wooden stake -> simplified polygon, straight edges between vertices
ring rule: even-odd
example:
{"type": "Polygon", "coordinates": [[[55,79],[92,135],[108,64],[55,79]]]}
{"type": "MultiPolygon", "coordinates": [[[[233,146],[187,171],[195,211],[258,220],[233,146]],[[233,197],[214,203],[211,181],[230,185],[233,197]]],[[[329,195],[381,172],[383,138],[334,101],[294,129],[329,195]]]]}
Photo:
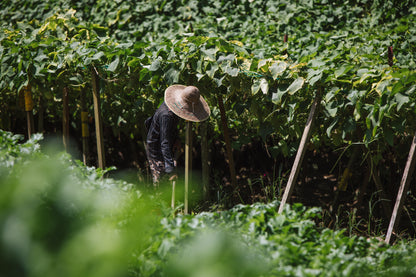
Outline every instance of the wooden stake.
{"type": "Polygon", "coordinates": [[[402,208],[406,198],[406,194],[409,186],[411,177],[414,169],[415,161],[414,157],[415,153],[416,145],[416,132],[412,141],[412,142],[407,161],[401,181],[395,204],[391,218],[386,237],[385,242],[390,243],[391,236],[393,232],[397,226],[401,215],[402,208]]]}
{"type": "Polygon", "coordinates": [[[98,80],[98,76],[96,72],[94,67],[92,65],[91,70],[93,93],[94,110],[95,124],[96,134],[97,148],[98,162],[98,166],[104,170],[105,164],[104,147],[101,116],[100,98],[98,80]]]}
{"type": "Polygon", "coordinates": [[[389,46],[388,49],[388,60],[389,66],[393,66],[393,60],[394,56],[393,51],[393,46],[389,46]]]}
{"type": "MultiPolygon", "coordinates": [[[[288,42],[288,35],[286,34],[285,33],[284,38],[283,40],[285,44],[288,42]]],[[[283,52],[283,55],[287,55],[287,50],[286,48],[283,52]]]]}
{"type": "Polygon", "coordinates": [[[175,188],[176,182],[174,179],[172,182],[172,193],[171,204],[171,208],[174,209],[175,207],[175,188]]]}
{"type": "Polygon", "coordinates": [[[223,133],[226,146],[228,161],[231,178],[231,183],[234,189],[236,186],[236,175],[233,156],[229,131],[228,127],[226,114],[224,106],[223,99],[221,94],[218,94],[218,104],[220,112],[222,124],[223,133]]]}
{"type": "Polygon", "coordinates": [[[312,125],[314,120],[315,112],[320,101],[321,93],[321,88],[319,88],[317,95],[315,98],[311,108],[303,134],[301,140],[300,144],[289,178],[281,203],[279,207],[278,213],[282,212],[286,203],[291,195],[299,172],[306,149],[306,144],[309,138],[312,125]]]}
{"type": "Polygon", "coordinates": [[[186,121],[186,127],[185,148],[185,185],[184,206],[184,214],[188,214],[188,196],[189,186],[190,174],[192,166],[192,157],[191,153],[192,147],[192,141],[191,130],[192,126],[190,121],[186,121]]]}
{"type": "Polygon", "coordinates": [[[31,87],[32,86],[28,85],[24,88],[25,109],[27,119],[28,137],[30,139],[32,135],[35,131],[34,128],[33,108],[34,107],[32,93],[31,87]]]}
{"type": "Polygon", "coordinates": [[[64,87],[63,90],[63,119],[62,123],[63,133],[63,143],[65,151],[68,152],[69,142],[69,109],[68,102],[69,89],[66,87],[64,87]]]}

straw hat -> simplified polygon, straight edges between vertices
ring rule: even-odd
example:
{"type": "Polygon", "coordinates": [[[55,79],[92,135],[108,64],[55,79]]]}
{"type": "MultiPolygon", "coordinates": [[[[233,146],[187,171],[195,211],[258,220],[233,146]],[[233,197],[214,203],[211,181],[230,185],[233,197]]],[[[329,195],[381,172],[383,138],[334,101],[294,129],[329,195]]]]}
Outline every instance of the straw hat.
{"type": "Polygon", "coordinates": [[[184,119],[189,121],[198,122],[206,120],[210,115],[210,109],[205,99],[201,96],[198,88],[194,86],[172,85],[166,89],[164,98],[168,108],[178,116],[184,119]]]}

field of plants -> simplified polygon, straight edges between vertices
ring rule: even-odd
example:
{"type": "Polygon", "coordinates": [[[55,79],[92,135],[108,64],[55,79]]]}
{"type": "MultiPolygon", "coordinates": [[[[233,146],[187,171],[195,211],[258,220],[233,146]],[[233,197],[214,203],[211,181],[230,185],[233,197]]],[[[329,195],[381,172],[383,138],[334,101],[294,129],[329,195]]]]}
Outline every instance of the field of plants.
{"type": "MultiPolygon", "coordinates": [[[[395,246],[382,244],[416,130],[416,5],[410,0],[367,1],[363,0],[332,1],[328,0],[266,1],[151,0],[143,1],[111,0],[30,0],[5,0],[0,3],[0,152],[0,218],[1,276],[103,276],[357,276],[410,276],[416,274],[413,238],[416,232],[416,194],[412,185],[407,192],[400,223],[394,234],[395,246]],[[193,125],[193,182],[191,188],[191,215],[182,215],[182,198],[177,198],[177,210],[170,210],[170,190],[150,191],[145,153],[143,121],[161,104],[165,88],[176,83],[198,86],[213,112],[207,123],[193,125]],[[315,102],[317,108],[289,206],[280,214],[277,209],[287,185],[308,117],[315,102]],[[97,146],[101,131],[103,136],[101,148],[97,146]]],[[[185,126],[183,121],[179,127],[183,142],[185,126]]],[[[186,159],[182,154],[177,161],[182,168],[186,159]]]]}
{"type": "Polygon", "coordinates": [[[135,185],[127,182],[103,177],[104,171],[83,165],[80,161],[74,161],[67,153],[55,151],[52,145],[41,148],[42,136],[36,135],[26,142],[22,142],[24,137],[0,130],[0,276],[181,276],[411,276],[415,275],[416,245],[413,241],[401,240],[392,246],[377,239],[350,235],[344,230],[331,230],[319,224],[322,214],[320,208],[308,208],[300,204],[287,206],[283,213],[277,214],[278,201],[248,205],[237,205],[231,209],[187,215],[177,214],[166,204],[170,191],[154,194],[138,189],[135,185]]]}

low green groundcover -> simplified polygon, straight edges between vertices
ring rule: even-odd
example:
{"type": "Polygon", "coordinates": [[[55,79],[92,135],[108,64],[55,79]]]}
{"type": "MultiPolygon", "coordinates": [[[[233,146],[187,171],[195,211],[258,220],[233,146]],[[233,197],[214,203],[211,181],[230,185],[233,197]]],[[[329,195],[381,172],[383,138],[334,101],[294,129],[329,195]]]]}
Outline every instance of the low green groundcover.
{"type": "Polygon", "coordinates": [[[20,144],[20,137],[0,130],[0,276],[161,276],[390,276],[416,276],[416,245],[414,241],[399,241],[396,245],[390,246],[376,239],[347,235],[341,230],[336,231],[319,227],[320,209],[305,207],[299,204],[289,205],[281,215],[277,213],[278,201],[248,205],[238,205],[229,210],[222,211],[202,212],[198,214],[184,215],[170,209],[163,191],[156,193],[138,189],[139,185],[104,177],[105,171],[85,166],[68,155],[54,151],[54,147],[40,145],[41,136],[34,136],[32,140],[20,144]]]}

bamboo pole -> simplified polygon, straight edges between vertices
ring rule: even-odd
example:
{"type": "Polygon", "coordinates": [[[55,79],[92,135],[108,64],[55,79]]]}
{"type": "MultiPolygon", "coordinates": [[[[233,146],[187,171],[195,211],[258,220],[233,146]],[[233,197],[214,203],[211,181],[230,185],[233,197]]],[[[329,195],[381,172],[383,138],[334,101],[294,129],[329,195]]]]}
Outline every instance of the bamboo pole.
{"type": "Polygon", "coordinates": [[[171,204],[171,208],[174,209],[175,207],[175,190],[176,182],[174,179],[172,182],[172,191],[171,204]]]}
{"type": "Polygon", "coordinates": [[[306,149],[306,144],[310,136],[311,128],[312,127],[315,115],[315,112],[320,101],[321,94],[321,88],[319,88],[318,92],[315,98],[311,108],[303,134],[301,140],[300,144],[289,178],[281,203],[279,207],[278,213],[282,212],[286,203],[291,195],[299,172],[306,149]]]}
{"type": "Polygon", "coordinates": [[[192,126],[190,121],[186,121],[185,148],[185,182],[184,187],[185,185],[184,206],[184,214],[188,214],[188,204],[189,184],[192,165],[192,157],[191,153],[192,147],[192,139],[191,130],[192,126]]]}
{"type": "Polygon", "coordinates": [[[103,136],[101,116],[100,95],[99,91],[98,76],[96,72],[94,67],[92,65],[91,69],[92,83],[93,91],[94,113],[95,122],[96,138],[97,144],[98,166],[104,170],[105,164],[104,145],[103,136]]]}
{"type": "Polygon", "coordinates": [[[389,225],[385,241],[386,243],[390,243],[391,236],[393,232],[397,226],[401,215],[402,208],[406,198],[406,193],[408,189],[415,164],[415,160],[414,158],[416,147],[416,132],[412,141],[412,142],[407,161],[401,181],[394,208],[389,225]]]}
{"type": "Polygon", "coordinates": [[[217,99],[221,117],[223,133],[226,146],[226,148],[231,179],[231,183],[234,189],[236,186],[236,175],[233,156],[229,131],[226,114],[224,106],[223,99],[221,94],[218,94],[218,98],[217,99]]]}
{"type": "Polygon", "coordinates": [[[34,107],[32,93],[31,87],[28,83],[28,85],[24,87],[25,110],[27,119],[28,138],[30,139],[32,135],[35,132],[34,127],[33,108],[34,107]]]}
{"type": "Polygon", "coordinates": [[[64,87],[63,90],[63,118],[62,122],[63,134],[63,143],[65,151],[68,152],[69,144],[69,107],[68,102],[69,102],[68,98],[69,94],[69,89],[66,87],[64,87]]]}

